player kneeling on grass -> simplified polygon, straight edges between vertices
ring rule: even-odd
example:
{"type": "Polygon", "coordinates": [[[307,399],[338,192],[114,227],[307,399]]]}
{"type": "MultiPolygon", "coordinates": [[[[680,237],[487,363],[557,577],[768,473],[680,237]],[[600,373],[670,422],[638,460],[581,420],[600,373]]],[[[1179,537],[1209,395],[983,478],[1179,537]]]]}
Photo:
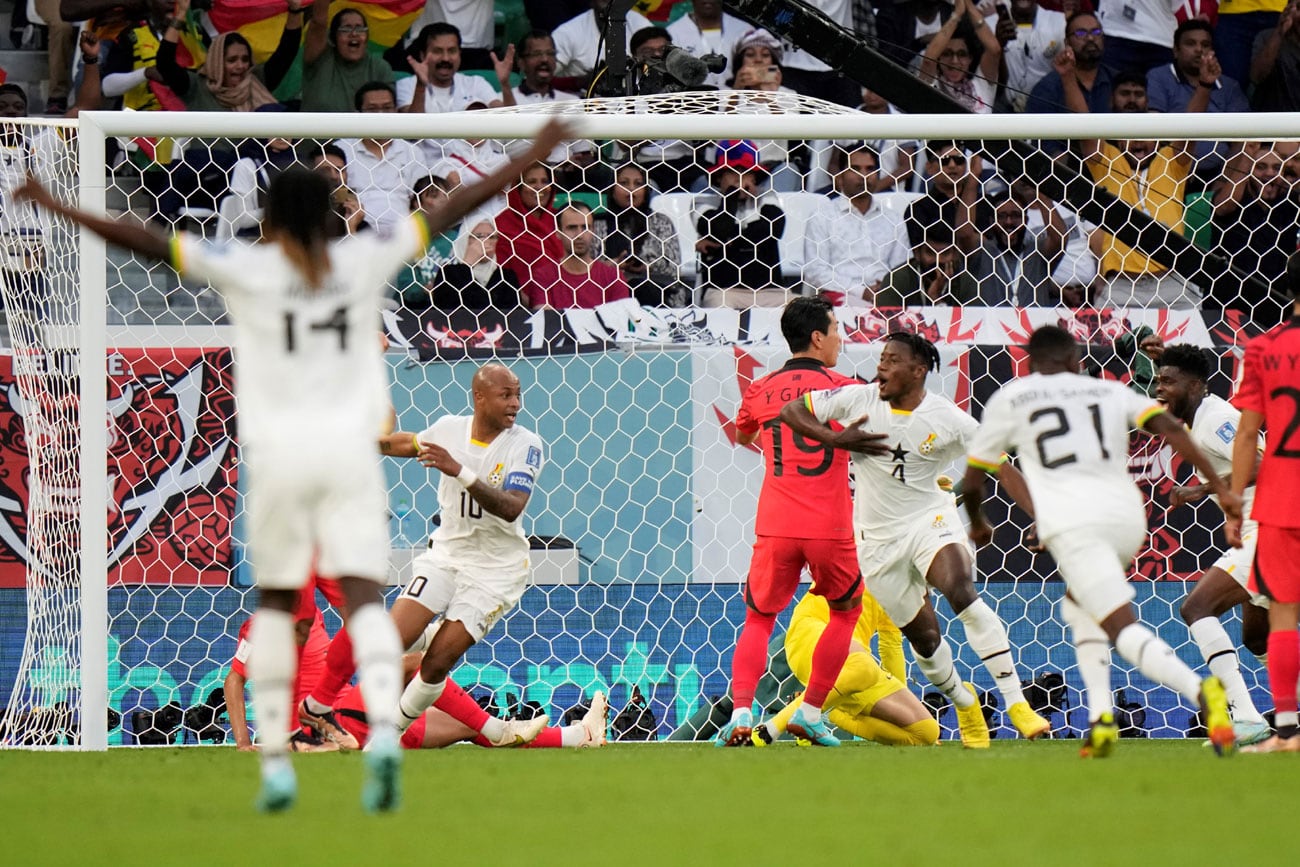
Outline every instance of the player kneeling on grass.
{"type": "Polygon", "coordinates": [[[1017,452],[1028,485],[1038,536],[1055,560],[1068,592],[1061,602],[1062,619],[1070,628],[1092,725],[1082,751],[1086,757],[1108,756],[1118,738],[1110,684],[1111,669],[1110,644],[1145,677],[1171,688],[1202,709],[1212,744],[1222,756],[1234,751],[1235,738],[1223,685],[1213,674],[1202,681],[1159,636],[1138,621],[1132,601],[1136,593],[1124,574],[1148,533],[1143,498],[1127,471],[1129,432],[1135,426],[1162,438],[1204,478],[1226,514],[1241,517],[1241,500],[1230,491],[1185,429],[1159,404],[1119,383],[1080,375],[1080,350],[1072,335],[1057,326],[1035,329],[1027,345],[1031,374],[1004,385],[988,401],[979,431],[972,441],[963,485],[964,501],[970,520],[969,536],[979,546],[990,542],[993,533],[983,511],[985,473],[998,471],[1004,453],[1017,452]]]}
{"type": "MultiPolygon", "coordinates": [[[[855,627],[848,657],[823,707],[831,723],[859,737],[888,745],[935,745],[941,732],[938,723],[922,703],[908,690],[904,682],[882,668],[869,650],[872,635],[876,633],[881,618],[888,622],[887,614],[868,596],[864,595],[862,612],[855,627]]],[[[813,652],[829,620],[829,610],[825,598],[809,593],[796,605],[785,639],[786,660],[801,683],[807,683],[811,672],[813,652]]],[[[755,746],[765,746],[780,737],[801,701],[797,697],[771,719],[755,728],[752,736],[755,746]]],[[[800,740],[802,745],[813,741],[800,740]]]]}
{"type": "MultiPolygon", "coordinates": [[[[405,749],[436,749],[467,741],[483,747],[524,746],[535,748],[591,748],[604,746],[607,738],[608,703],[603,692],[595,691],[588,710],[579,722],[566,726],[549,726],[545,716],[527,720],[501,720],[490,715],[448,677],[447,685],[466,697],[449,712],[435,703],[406,729],[400,742],[405,749]],[[526,740],[513,738],[496,741],[481,734],[493,719],[508,731],[531,730],[526,740]]],[[[337,697],[333,710],[337,722],[359,741],[364,741],[369,733],[363,697],[358,689],[349,685],[337,697]]],[[[421,654],[406,654],[404,662],[408,679],[416,674],[421,666],[421,654]]]]}

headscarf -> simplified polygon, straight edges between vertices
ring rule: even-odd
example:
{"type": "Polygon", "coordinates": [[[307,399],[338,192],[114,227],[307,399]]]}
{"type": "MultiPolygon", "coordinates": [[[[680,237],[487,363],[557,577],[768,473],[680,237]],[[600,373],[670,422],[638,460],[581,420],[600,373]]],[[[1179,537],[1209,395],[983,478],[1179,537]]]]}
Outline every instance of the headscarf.
{"type": "Polygon", "coordinates": [[[550,200],[542,208],[527,210],[517,184],[507,195],[507,208],[496,216],[496,225],[499,235],[497,257],[502,267],[512,271],[524,281],[540,263],[558,264],[564,258],[563,247],[556,229],[556,213],[553,207],[554,191],[552,187],[550,200]]]}
{"type": "Polygon", "coordinates": [[[225,59],[226,47],[232,32],[218,34],[213,40],[200,73],[216,100],[229,111],[255,111],[264,106],[278,102],[261,81],[251,71],[240,84],[231,86],[225,83],[225,59]]]}

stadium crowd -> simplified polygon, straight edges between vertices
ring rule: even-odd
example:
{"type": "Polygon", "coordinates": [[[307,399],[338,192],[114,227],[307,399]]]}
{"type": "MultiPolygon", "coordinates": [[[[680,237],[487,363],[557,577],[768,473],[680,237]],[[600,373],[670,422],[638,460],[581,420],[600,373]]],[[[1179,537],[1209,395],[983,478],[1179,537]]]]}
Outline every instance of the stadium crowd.
{"type": "MultiPolygon", "coordinates": [[[[1264,327],[1280,322],[1287,304],[1251,287],[1179,276],[1043,194],[1030,177],[1002,173],[990,155],[959,142],[722,141],[577,142],[559,147],[512,189],[444,235],[392,287],[390,304],[414,310],[592,307],[626,297],[651,306],[779,306],[797,294],[819,294],[842,306],[933,304],[1150,306],[1238,310],[1264,327]],[[662,207],[660,196],[689,197],[685,207],[662,207]]],[[[599,76],[606,0],[428,0],[403,39],[385,51],[364,9],[287,0],[278,37],[263,46],[240,31],[218,32],[222,0],[195,9],[189,0],[41,0],[50,73],[44,101],[47,116],[107,108],[140,111],[452,112],[579,99],[599,76]]],[[[863,2],[827,0],[812,5],[972,112],[1250,112],[1300,109],[1300,2],[1277,0],[1060,0],[863,2]]],[[[493,141],[341,139],[333,142],[175,142],[136,139],[113,154],[117,172],[138,171],[152,220],[166,227],[188,217],[208,221],[227,237],[255,232],[268,182],[295,160],[330,173],[343,233],[387,227],[506,163],[508,147],[493,141]]],[[[1084,141],[1068,149],[1098,186],[1267,284],[1280,279],[1300,221],[1300,145],[1294,142],[1084,141]]],[[[725,11],[717,0],[641,0],[628,16],[629,55],[652,66],[674,47],[727,60],[704,84],[739,113],[807,112],[811,97],[879,115],[899,110],[803,50],[725,11]]],[[[0,83],[0,117],[25,117],[36,94],[0,83]]],[[[0,170],[0,194],[16,185],[31,161],[11,153],[0,170]]],[[[17,234],[21,215],[4,207],[0,234],[17,234]]],[[[28,146],[11,135],[2,146],[11,151],[28,146]]]]}

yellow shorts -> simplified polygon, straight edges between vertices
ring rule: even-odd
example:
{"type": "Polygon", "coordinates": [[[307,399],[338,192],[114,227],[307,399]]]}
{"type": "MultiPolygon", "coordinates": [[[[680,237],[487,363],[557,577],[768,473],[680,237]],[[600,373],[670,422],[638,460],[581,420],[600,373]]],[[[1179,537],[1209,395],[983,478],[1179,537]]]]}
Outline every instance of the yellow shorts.
{"type": "MultiPolygon", "coordinates": [[[[906,689],[905,685],[882,668],[869,651],[854,650],[850,654],[827,702],[826,709],[835,707],[852,715],[870,715],[876,703],[888,696],[906,689]]],[[[802,684],[808,684],[814,650],[827,624],[817,618],[795,615],[786,634],[785,647],[789,667],[802,684]]]]}

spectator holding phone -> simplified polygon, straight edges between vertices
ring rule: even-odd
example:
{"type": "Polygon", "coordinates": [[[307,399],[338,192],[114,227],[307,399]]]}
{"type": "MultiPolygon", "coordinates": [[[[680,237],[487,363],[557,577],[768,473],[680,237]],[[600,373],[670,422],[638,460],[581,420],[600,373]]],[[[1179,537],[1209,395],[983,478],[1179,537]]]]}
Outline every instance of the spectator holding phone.
{"type": "Polygon", "coordinates": [[[991,113],[1000,78],[1002,46],[991,31],[973,0],[956,0],[953,11],[926,48],[920,63],[920,78],[974,113],[991,113]]]}

